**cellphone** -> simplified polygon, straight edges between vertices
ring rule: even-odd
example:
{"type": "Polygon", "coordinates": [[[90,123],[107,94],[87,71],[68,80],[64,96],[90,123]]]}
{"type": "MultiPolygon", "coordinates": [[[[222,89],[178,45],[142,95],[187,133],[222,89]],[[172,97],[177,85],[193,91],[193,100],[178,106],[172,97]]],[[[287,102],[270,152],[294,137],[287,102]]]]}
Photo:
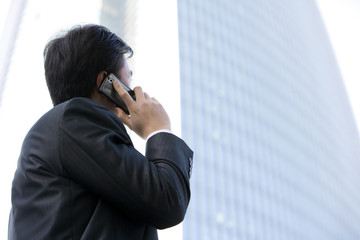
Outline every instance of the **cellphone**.
{"type": "Polygon", "coordinates": [[[112,73],[109,73],[104,79],[99,89],[99,92],[105,96],[111,102],[117,107],[121,108],[126,114],[129,114],[129,111],[126,105],[122,99],[113,86],[113,81],[118,81],[121,85],[129,94],[135,101],[136,99],[135,94],[133,90],[132,90],[124,83],[112,73]]]}

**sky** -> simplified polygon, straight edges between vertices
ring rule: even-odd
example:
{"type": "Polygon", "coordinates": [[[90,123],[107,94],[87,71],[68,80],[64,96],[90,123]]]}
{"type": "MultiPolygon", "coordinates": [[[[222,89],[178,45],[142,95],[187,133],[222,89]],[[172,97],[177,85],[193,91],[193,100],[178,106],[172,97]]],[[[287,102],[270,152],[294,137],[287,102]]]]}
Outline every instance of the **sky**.
{"type": "Polygon", "coordinates": [[[320,10],[330,38],[343,78],[348,94],[350,102],[352,107],[359,131],[360,127],[360,0],[317,0],[320,10]]]}
{"type": "MultiPolygon", "coordinates": [[[[350,102],[359,128],[360,124],[360,39],[360,0],[317,0],[326,27],[340,68],[349,97],[350,102]]],[[[18,152],[23,138],[32,123],[48,109],[51,105],[48,96],[43,96],[48,101],[40,100],[32,100],[39,109],[35,114],[33,109],[21,107],[27,104],[13,103],[20,107],[13,110],[14,106],[4,103],[0,110],[0,131],[0,143],[2,156],[5,151],[15,153],[17,159],[18,152]],[[17,135],[13,134],[2,137],[5,130],[8,131],[10,125],[15,125],[17,129],[21,129],[21,133],[17,135]],[[15,117],[9,118],[4,123],[2,116],[6,111],[10,112],[15,117]],[[10,145],[17,145],[13,149],[10,145]]],[[[0,200],[0,239],[6,239],[7,233],[7,226],[10,204],[10,188],[14,169],[16,164],[11,157],[2,157],[3,161],[12,161],[8,166],[4,166],[0,169],[1,181],[1,191],[8,194],[0,200]]],[[[85,3],[89,9],[98,7],[99,1],[95,1],[79,0],[75,1],[71,0],[56,1],[64,5],[71,5],[76,9],[77,3],[80,8],[85,3]]],[[[42,28],[42,32],[50,31],[45,26],[39,25],[42,19],[46,19],[47,15],[39,15],[34,18],[34,22],[28,21],[21,26],[26,30],[33,31],[32,26],[36,25],[42,28]]],[[[2,31],[10,0],[0,0],[0,34],[2,31]]],[[[78,17],[75,11],[68,11],[65,19],[62,13],[63,11],[58,11],[60,22],[56,25],[52,25],[51,28],[56,28],[66,23],[67,19],[78,17]],[[75,12],[72,16],[71,12],[75,12]]],[[[171,18],[173,22],[177,14],[170,14],[174,11],[174,1],[165,1],[172,10],[166,13],[162,17],[166,19],[171,18]]],[[[30,86],[28,81],[24,81],[22,87],[28,97],[39,92],[35,90],[29,93],[30,86]]],[[[32,73],[31,67],[24,64],[24,70],[28,76],[37,76],[38,73],[32,73]]],[[[87,16],[82,19],[78,19],[79,23],[89,21],[99,16],[87,16]]],[[[146,12],[150,6],[145,6],[150,1],[140,0],[144,5],[140,10],[146,12]]],[[[176,49],[176,41],[167,39],[163,39],[164,42],[175,42],[171,49],[176,49]]],[[[137,52],[143,52],[147,47],[140,42],[136,44],[143,50],[137,52]]],[[[171,51],[161,51],[165,54],[171,54],[165,59],[168,59],[174,56],[171,51]]],[[[138,62],[138,68],[142,68],[141,65],[146,63],[148,58],[138,62]]],[[[171,239],[181,239],[181,232],[175,231],[176,237],[171,239]]],[[[140,71],[137,75],[138,79],[147,78],[140,71]]],[[[146,35],[147,28],[140,28],[140,34],[146,35]]],[[[162,234],[159,239],[170,239],[169,235],[162,234]]],[[[38,48],[43,48],[45,42],[37,42],[38,48]]],[[[157,73],[150,73],[155,69],[146,69],[146,73],[152,75],[157,73]]],[[[158,96],[157,90],[151,90],[152,95],[158,96]]],[[[42,61],[41,56],[38,58],[33,57],[33,61],[42,61]]],[[[14,59],[19,58],[18,52],[14,52],[14,59]]],[[[167,76],[167,71],[163,76],[159,76],[159,82],[161,78],[167,76]]],[[[176,118],[180,118],[174,113],[169,113],[176,118]]],[[[41,3],[42,0],[33,0],[31,1],[41,3]]],[[[35,56],[37,54],[31,51],[31,55],[35,56]]],[[[176,29],[168,29],[168,31],[176,31],[176,29]]],[[[155,22],[152,24],[161,24],[161,22],[155,22]]],[[[35,40],[41,36],[34,36],[35,40]]],[[[8,88],[15,87],[8,84],[8,88]]],[[[163,44],[155,42],[151,44],[163,44]]],[[[46,92],[46,86],[44,86],[44,92],[46,92]]],[[[168,34],[173,37],[175,34],[168,34]]],[[[147,90],[150,86],[145,86],[147,90]]],[[[167,95],[162,97],[166,99],[167,95]]],[[[45,1],[49,4],[50,1],[45,1]]]]}

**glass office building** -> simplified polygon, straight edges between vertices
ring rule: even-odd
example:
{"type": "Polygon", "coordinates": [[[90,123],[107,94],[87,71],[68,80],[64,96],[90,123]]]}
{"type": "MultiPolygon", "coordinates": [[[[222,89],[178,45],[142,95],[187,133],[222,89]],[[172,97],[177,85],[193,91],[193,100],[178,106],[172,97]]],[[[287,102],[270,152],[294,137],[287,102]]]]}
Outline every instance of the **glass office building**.
{"type": "Polygon", "coordinates": [[[192,185],[192,198],[184,226],[184,240],[288,239],[360,239],[360,175],[360,145],[359,138],[342,79],[330,43],[315,2],[311,0],[295,1],[271,0],[209,1],[178,0],[182,119],[182,136],[195,150],[192,185]]]}

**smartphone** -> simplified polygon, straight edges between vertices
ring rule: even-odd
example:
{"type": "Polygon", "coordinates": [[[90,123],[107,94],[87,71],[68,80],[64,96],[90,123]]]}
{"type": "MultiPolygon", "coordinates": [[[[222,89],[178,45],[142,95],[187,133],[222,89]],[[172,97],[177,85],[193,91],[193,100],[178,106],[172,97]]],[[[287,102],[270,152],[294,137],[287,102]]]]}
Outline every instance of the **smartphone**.
{"type": "Polygon", "coordinates": [[[109,73],[104,79],[99,89],[99,92],[108,98],[108,100],[114,104],[115,106],[120,108],[127,114],[129,114],[129,111],[126,105],[122,99],[116,91],[113,86],[113,81],[118,81],[121,85],[129,94],[135,101],[136,99],[135,94],[133,90],[132,90],[124,83],[113,74],[109,73]]]}

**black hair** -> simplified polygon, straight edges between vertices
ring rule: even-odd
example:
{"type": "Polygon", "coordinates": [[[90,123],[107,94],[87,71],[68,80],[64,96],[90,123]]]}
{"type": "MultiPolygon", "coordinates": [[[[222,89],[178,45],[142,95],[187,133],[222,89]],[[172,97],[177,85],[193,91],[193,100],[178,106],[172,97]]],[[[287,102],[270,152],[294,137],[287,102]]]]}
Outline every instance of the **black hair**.
{"type": "Polygon", "coordinates": [[[134,51],[121,39],[104,26],[89,24],[90,25],[76,26],[71,29],[64,35],[51,40],[46,46],[44,50],[44,58],[45,76],[47,84],[53,104],[56,105],[75,97],[90,97],[96,85],[96,81],[98,74],[102,71],[117,73],[123,67],[124,61],[124,54],[129,54],[130,58],[134,51]]]}

